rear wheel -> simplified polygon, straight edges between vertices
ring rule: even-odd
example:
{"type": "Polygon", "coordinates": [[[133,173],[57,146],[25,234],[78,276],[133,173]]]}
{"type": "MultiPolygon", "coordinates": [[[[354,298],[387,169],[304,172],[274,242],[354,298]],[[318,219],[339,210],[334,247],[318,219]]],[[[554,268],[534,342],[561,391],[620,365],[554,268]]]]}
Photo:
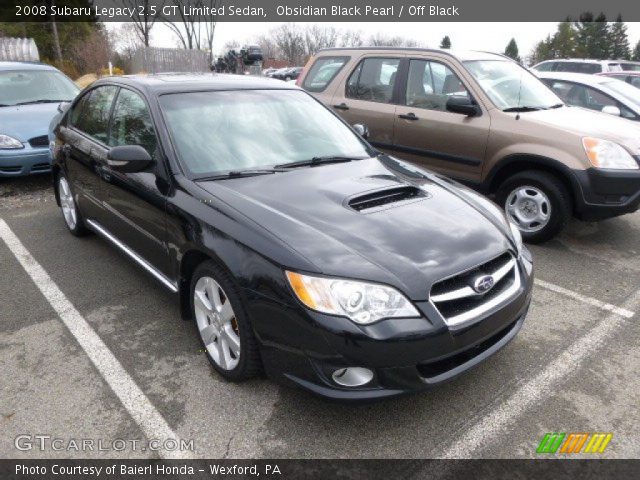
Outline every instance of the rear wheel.
{"type": "Polygon", "coordinates": [[[191,307],[202,344],[209,360],[218,373],[230,381],[241,381],[252,377],[261,369],[257,342],[243,304],[236,287],[228,274],[211,261],[206,261],[196,268],[191,283],[191,307]]]}
{"type": "Polygon", "coordinates": [[[560,233],[571,217],[572,207],[572,200],[569,192],[562,182],[555,176],[546,172],[538,171],[526,171],[514,175],[505,180],[498,190],[496,196],[499,203],[505,210],[507,217],[519,228],[524,240],[530,243],[539,243],[547,241],[560,233]]]}
{"type": "Polygon", "coordinates": [[[57,182],[57,186],[62,214],[69,231],[76,236],[86,235],[87,231],[72,194],[70,186],[66,178],[63,174],[59,174],[57,182]]]}

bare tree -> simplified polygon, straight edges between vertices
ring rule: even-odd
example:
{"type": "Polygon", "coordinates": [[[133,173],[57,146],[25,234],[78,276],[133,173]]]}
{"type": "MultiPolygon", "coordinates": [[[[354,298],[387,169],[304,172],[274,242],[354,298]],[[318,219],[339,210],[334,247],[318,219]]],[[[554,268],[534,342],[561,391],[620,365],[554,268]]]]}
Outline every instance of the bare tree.
{"type": "Polygon", "coordinates": [[[304,60],[305,54],[305,38],[303,33],[299,27],[294,24],[288,23],[290,24],[284,24],[272,30],[271,33],[275,43],[280,51],[283,58],[285,60],[291,65],[301,64],[304,60]]]}
{"type": "Polygon", "coordinates": [[[305,53],[307,56],[314,55],[321,49],[334,47],[338,44],[339,33],[337,29],[333,27],[322,27],[316,24],[307,27],[304,31],[305,49],[305,53]]]}
{"type": "Polygon", "coordinates": [[[94,73],[99,74],[102,69],[107,67],[111,57],[111,48],[109,36],[104,28],[96,28],[85,38],[75,43],[71,50],[72,55],[80,73],[94,73]]]}
{"type": "Polygon", "coordinates": [[[143,42],[139,35],[139,32],[133,23],[123,23],[121,26],[111,31],[110,35],[111,39],[110,41],[113,49],[117,54],[116,64],[120,63],[118,66],[128,71],[130,67],[135,53],[140,47],[144,46],[143,42]]]}
{"type": "Polygon", "coordinates": [[[120,0],[125,7],[130,8],[133,13],[132,18],[132,23],[145,47],[148,47],[150,43],[150,33],[156,21],[160,16],[164,2],[159,4],[151,0],[120,0]],[[153,5],[155,9],[155,14],[153,11],[149,5],[153,5]]]}
{"type": "Polygon", "coordinates": [[[280,59],[281,55],[278,47],[276,43],[270,34],[263,34],[256,39],[255,43],[261,48],[264,59],[280,59]]]}
{"type": "Polygon", "coordinates": [[[369,41],[368,43],[372,46],[402,47],[414,47],[418,46],[418,42],[414,40],[405,38],[400,36],[388,36],[383,33],[379,32],[369,37],[369,41]]]}
{"type": "MultiPolygon", "coordinates": [[[[62,61],[62,52],[60,42],[57,25],[56,21],[54,16],[51,16],[50,22],[53,40],[54,47],[54,51],[57,61],[60,62],[62,61]]],[[[51,0],[51,6],[55,6],[55,0],[51,0]]]]}
{"type": "Polygon", "coordinates": [[[363,41],[362,36],[360,31],[356,30],[346,30],[341,33],[339,41],[339,45],[343,47],[358,47],[363,45],[363,41]]]}
{"type": "Polygon", "coordinates": [[[170,0],[178,7],[176,10],[180,21],[176,22],[167,20],[167,26],[171,29],[178,39],[179,45],[186,49],[206,49],[211,52],[217,21],[216,16],[211,13],[213,9],[218,8],[221,0],[170,0]],[[188,7],[192,15],[186,15],[184,7],[188,7]]]}

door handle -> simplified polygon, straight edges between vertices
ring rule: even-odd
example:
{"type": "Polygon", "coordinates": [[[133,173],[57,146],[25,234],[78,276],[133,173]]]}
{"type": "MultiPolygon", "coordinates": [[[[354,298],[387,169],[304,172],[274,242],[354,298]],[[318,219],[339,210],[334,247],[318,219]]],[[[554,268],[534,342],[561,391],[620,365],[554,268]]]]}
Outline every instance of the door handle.
{"type": "Polygon", "coordinates": [[[333,105],[334,108],[340,110],[348,110],[349,108],[344,102],[343,103],[335,105],[333,105]]]}
{"type": "Polygon", "coordinates": [[[420,119],[412,112],[407,114],[402,114],[398,115],[399,118],[407,120],[412,120],[412,121],[420,119]]]}

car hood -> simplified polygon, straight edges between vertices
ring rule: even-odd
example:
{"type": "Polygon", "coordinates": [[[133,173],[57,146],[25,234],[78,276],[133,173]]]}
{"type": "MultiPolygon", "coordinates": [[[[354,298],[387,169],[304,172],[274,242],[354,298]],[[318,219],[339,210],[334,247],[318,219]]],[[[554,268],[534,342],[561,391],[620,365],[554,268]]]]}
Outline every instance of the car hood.
{"type": "Polygon", "coordinates": [[[563,134],[572,133],[580,137],[588,136],[613,141],[625,146],[635,155],[640,154],[640,123],[603,113],[577,107],[563,107],[561,108],[529,112],[520,114],[520,121],[531,123],[533,128],[537,125],[546,125],[554,129],[562,130],[563,134]]]}
{"type": "Polygon", "coordinates": [[[8,135],[17,139],[24,143],[31,138],[48,134],[49,125],[52,119],[58,112],[58,103],[45,103],[29,105],[0,107],[0,134],[8,135]]]}
{"type": "Polygon", "coordinates": [[[415,300],[426,299],[432,283],[496,257],[512,246],[502,224],[485,211],[480,203],[471,203],[460,190],[430,174],[419,178],[412,178],[384,164],[378,158],[353,162],[300,168],[284,173],[200,183],[203,188],[264,227],[316,267],[316,273],[374,281],[394,285],[415,300]],[[349,200],[371,192],[402,186],[416,187],[426,193],[424,197],[389,204],[367,211],[356,211],[348,205],[349,200]]]}

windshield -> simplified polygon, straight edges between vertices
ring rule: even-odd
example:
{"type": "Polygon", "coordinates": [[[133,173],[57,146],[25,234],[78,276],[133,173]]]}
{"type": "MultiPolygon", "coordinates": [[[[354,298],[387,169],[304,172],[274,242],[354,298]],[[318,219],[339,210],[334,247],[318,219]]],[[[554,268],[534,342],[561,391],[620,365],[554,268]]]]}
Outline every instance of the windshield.
{"type": "Polygon", "coordinates": [[[606,88],[624,98],[627,101],[624,103],[632,104],[629,106],[633,106],[636,111],[640,112],[640,89],[622,81],[618,80],[607,82],[602,83],[602,86],[606,87],[606,88]]]}
{"type": "Polygon", "coordinates": [[[69,79],[59,72],[43,70],[17,70],[15,71],[0,71],[0,105],[10,106],[27,103],[34,103],[50,101],[71,101],[77,94],[79,90],[69,79]]]}
{"type": "Polygon", "coordinates": [[[371,156],[365,143],[332,113],[303,91],[293,90],[235,90],[169,94],[160,97],[161,106],[175,147],[181,162],[192,175],[200,176],[224,172],[259,168],[292,162],[309,160],[315,157],[333,157],[366,158],[371,156]]]}
{"type": "Polygon", "coordinates": [[[466,67],[476,79],[484,91],[496,106],[502,110],[522,107],[545,108],[564,103],[557,96],[534,75],[514,62],[502,60],[475,60],[463,62],[466,67]]]}

